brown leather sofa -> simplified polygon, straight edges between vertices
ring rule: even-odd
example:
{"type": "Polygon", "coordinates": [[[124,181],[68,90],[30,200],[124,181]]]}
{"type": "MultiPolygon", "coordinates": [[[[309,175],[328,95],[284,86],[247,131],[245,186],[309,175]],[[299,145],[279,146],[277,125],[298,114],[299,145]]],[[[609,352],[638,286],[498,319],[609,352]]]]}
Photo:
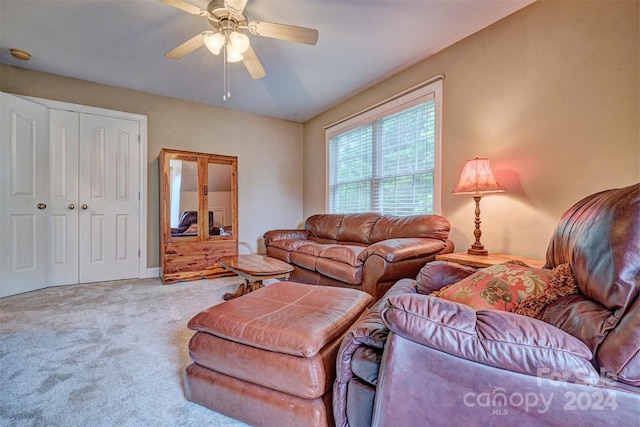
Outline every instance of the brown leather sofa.
{"type": "Polygon", "coordinates": [[[438,261],[425,265],[415,280],[404,279],[395,284],[349,332],[341,344],[337,361],[337,378],[334,384],[334,414],[337,426],[440,425],[493,426],[574,425],[638,425],[640,417],[640,189],[639,185],[596,193],[575,204],[562,218],[553,235],[547,251],[545,269],[569,263],[578,292],[563,296],[548,304],[533,318],[506,311],[480,310],[428,295],[473,273],[472,269],[457,264],[438,261]]]}
{"type": "Polygon", "coordinates": [[[421,215],[405,217],[385,216],[373,213],[357,214],[318,214],[307,218],[304,229],[292,230],[274,230],[264,233],[264,238],[267,254],[291,264],[294,268],[289,280],[310,284],[337,286],[363,290],[378,300],[399,278],[414,277],[424,264],[434,260],[437,254],[453,252],[454,245],[448,238],[450,224],[447,219],[437,215],[421,215]]]}

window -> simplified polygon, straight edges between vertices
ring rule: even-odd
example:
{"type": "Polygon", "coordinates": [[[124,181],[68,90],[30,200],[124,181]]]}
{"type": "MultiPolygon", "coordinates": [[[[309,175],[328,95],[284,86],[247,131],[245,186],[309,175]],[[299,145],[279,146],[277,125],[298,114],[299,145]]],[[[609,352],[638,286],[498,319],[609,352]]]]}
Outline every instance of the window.
{"type": "Polygon", "coordinates": [[[441,180],[440,175],[440,128],[442,79],[404,94],[328,128],[326,133],[328,148],[328,212],[335,213],[377,212],[382,214],[403,216],[422,214],[440,213],[441,180]]]}

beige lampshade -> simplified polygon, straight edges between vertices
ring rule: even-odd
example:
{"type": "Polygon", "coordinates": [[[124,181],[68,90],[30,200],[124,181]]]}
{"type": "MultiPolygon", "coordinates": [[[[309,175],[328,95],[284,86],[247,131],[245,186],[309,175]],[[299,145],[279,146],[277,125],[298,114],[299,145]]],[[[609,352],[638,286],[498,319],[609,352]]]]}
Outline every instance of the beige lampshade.
{"type": "Polygon", "coordinates": [[[499,192],[503,192],[507,189],[499,184],[496,180],[493,174],[488,158],[481,158],[477,157],[466,162],[462,172],[457,186],[452,192],[452,194],[472,194],[479,195],[484,193],[499,192]]]}

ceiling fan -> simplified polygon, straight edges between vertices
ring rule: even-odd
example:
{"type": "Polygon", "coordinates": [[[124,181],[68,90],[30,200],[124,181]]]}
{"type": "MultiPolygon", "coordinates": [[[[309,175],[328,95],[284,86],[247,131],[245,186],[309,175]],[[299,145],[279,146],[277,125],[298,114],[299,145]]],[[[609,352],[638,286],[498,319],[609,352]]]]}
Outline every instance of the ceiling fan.
{"type": "Polygon", "coordinates": [[[166,53],[167,58],[180,59],[204,45],[217,56],[222,50],[226,56],[227,62],[236,62],[241,60],[254,80],[265,76],[266,72],[250,45],[249,38],[242,32],[246,30],[255,35],[313,45],[317,43],[318,31],[314,29],[260,21],[249,21],[245,8],[247,0],[214,0],[210,2],[205,10],[181,0],[159,0],[162,2],[194,15],[206,17],[214,30],[204,31],[166,53]]]}

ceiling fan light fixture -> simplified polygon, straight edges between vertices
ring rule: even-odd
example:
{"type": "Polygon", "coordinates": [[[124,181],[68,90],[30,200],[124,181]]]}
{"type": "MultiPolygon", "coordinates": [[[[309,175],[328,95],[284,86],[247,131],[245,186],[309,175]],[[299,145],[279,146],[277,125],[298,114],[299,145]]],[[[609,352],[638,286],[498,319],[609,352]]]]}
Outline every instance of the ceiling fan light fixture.
{"type": "Polygon", "coordinates": [[[218,33],[208,35],[204,38],[204,42],[206,46],[214,55],[218,55],[221,49],[225,44],[225,38],[221,33],[217,32],[218,33]]]}
{"type": "Polygon", "coordinates": [[[223,100],[230,97],[229,85],[226,77],[229,71],[229,63],[243,61],[245,67],[253,79],[259,79],[265,76],[266,72],[251,46],[249,38],[243,33],[247,31],[253,35],[312,45],[316,45],[318,38],[318,30],[270,22],[256,21],[250,21],[245,8],[248,0],[210,0],[206,10],[190,3],[191,0],[159,0],[168,5],[193,15],[207,19],[214,30],[203,31],[189,39],[165,54],[167,58],[178,60],[200,48],[204,44],[214,55],[219,55],[223,47],[224,79],[225,94],[223,100]]]}
{"type": "Polygon", "coordinates": [[[234,31],[229,35],[229,39],[235,50],[241,54],[247,51],[250,45],[249,38],[244,34],[239,33],[234,31]]]}
{"type": "Polygon", "coordinates": [[[227,60],[227,62],[231,63],[238,62],[242,61],[244,58],[242,54],[237,50],[235,48],[232,44],[228,43],[226,46],[227,60]]]}

